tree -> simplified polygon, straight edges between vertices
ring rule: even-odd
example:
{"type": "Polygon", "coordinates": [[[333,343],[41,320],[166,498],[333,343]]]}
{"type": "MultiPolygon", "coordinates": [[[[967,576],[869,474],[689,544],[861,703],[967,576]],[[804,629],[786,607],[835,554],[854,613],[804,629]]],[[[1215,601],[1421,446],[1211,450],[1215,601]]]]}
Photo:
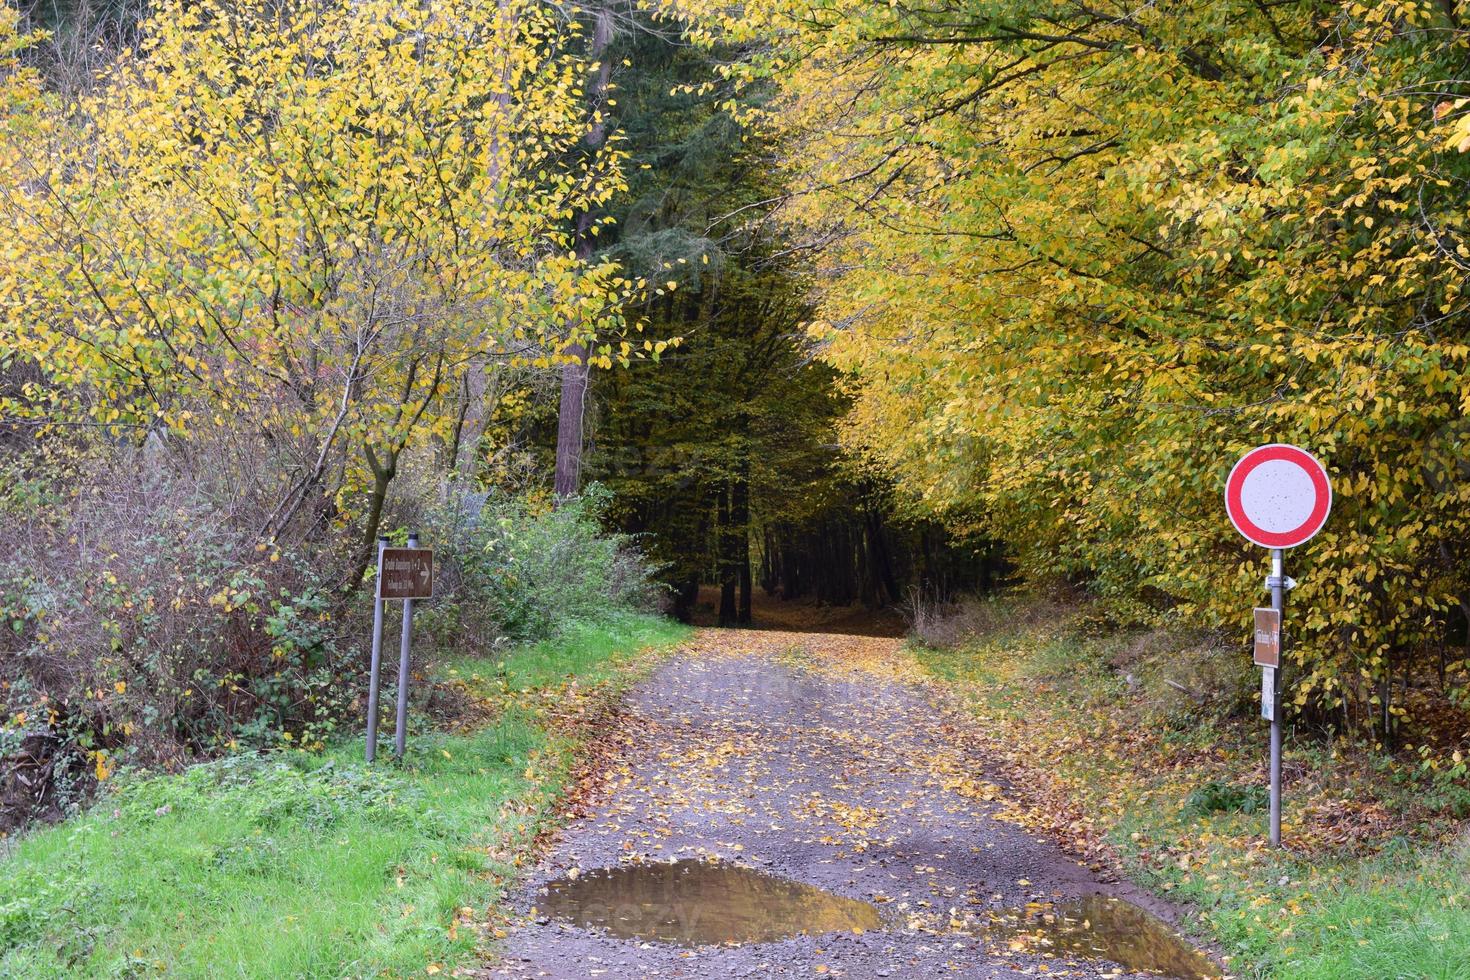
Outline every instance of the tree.
{"type": "Polygon", "coordinates": [[[919,531],[897,528],[880,480],[856,480],[839,459],[833,425],[845,405],[834,370],[818,361],[802,326],[811,315],[809,268],[787,244],[769,212],[782,195],[771,144],[742,129],[740,118],[761,101],[759,90],[735,91],[720,79],[719,66],[739,56],[734,50],[712,52],[688,45],[673,24],[645,17],[623,24],[608,50],[616,96],[608,114],[630,156],[629,187],[606,205],[611,222],[597,240],[602,253],[639,277],[663,281],[663,293],[639,301],[626,312],[654,334],[685,340],[656,370],[648,363],[607,378],[589,401],[587,473],[616,492],[611,515],[623,530],[639,533],[676,591],[676,610],[687,616],[702,582],[719,585],[721,623],[749,623],[756,579],[771,592],[844,604],[859,598],[875,605],[898,598],[900,584],[938,570],[919,553],[919,531]]]}
{"type": "MultiPolygon", "coordinates": [[[[638,370],[635,377],[609,379],[597,426],[599,451],[588,458],[592,472],[620,492],[617,510],[627,526],[656,532],[655,550],[678,566],[673,572],[685,596],[704,556],[712,555],[723,595],[722,621],[750,621],[750,513],[753,459],[760,451],[757,414],[777,415],[781,372],[797,368],[800,320],[805,311],[798,280],[775,263],[767,273],[754,271],[771,248],[753,224],[721,217],[770,189],[760,180],[758,159],[743,146],[741,131],[710,86],[716,75],[711,57],[682,43],[649,18],[635,14],[627,30],[611,40],[603,64],[619,64],[616,105],[608,110],[632,156],[629,188],[607,205],[612,220],[597,242],[603,253],[639,276],[665,278],[661,293],[627,313],[645,319],[657,334],[688,335],[690,342],[665,371],[638,370]],[[696,468],[698,487],[677,489],[664,485],[664,475],[630,461],[644,451],[666,459],[692,453],[679,468],[696,468]],[[626,440],[632,431],[655,424],[654,445],[633,446],[626,440]],[[654,511],[635,516],[652,493],[661,498],[654,511]],[[650,410],[665,416],[656,423],[643,413],[650,410]],[[712,533],[715,544],[707,552],[705,538],[712,533]]],[[[569,381],[574,365],[563,374],[556,450],[559,496],[574,488],[562,483],[571,449],[580,446],[584,379],[569,381]]],[[[825,394],[830,376],[812,370],[805,381],[825,394]]],[[[610,84],[604,76],[593,88],[604,91],[610,84]]]]}
{"type": "MultiPolygon", "coordinates": [[[[580,490],[584,432],[585,405],[590,367],[585,346],[574,342],[566,350],[567,361],[562,367],[554,477],[554,493],[559,500],[574,495],[580,490]]],[[[587,93],[590,122],[584,140],[586,148],[595,153],[606,145],[608,127],[606,117],[611,74],[611,66],[608,49],[613,36],[613,14],[607,5],[591,11],[592,29],[588,50],[592,77],[587,93]]],[[[595,219],[591,210],[582,210],[575,218],[576,233],[575,244],[576,255],[585,261],[590,258],[594,249],[595,219]]],[[[568,331],[575,333],[577,326],[571,323],[568,331]]]]}
{"type": "MultiPolygon", "coordinates": [[[[411,448],[456,440],[476,378],[506,362],[553,366],[621,328],[621,309],[632,284],[580,247],[600,222],[567,217],[593,214],[622,184],[620,150],[602,145],[572,152],[587,137],[589,111],[578,90],[587,71],[578,24],[527,0],[460,0],[408,8],[378,0],[310,0],[241,4],[165,2],[142,26],[138,52],[119,59],[106,84],[69,102],[42,94],[36,78],[11,64],[5,75],[6,118],[0,124],[0,353],[8,364],[32,364],[37,379],[3,405],[7,416],[43,427],[90,426],[110,436],[181,441],[203,428],[249,426],[259,431],[279,503],[258,531],[279,537],[304,509],[359,526],[359,543],[344,582],[356,584],[368,559],[389,485],[411,448]]],[[[2,53],[15,54],[14,18],[2,53]]]]}
{"type": "Polygon", "coordinates": [[[778,0],[732,18],[717,4],[705,11],[719,39],[744,38],[755,55],[734,73],[781,90],[761,120],[779,135],[797,192],[787,213],[820,246],[824,357],[859,380],[843,443],[890,475],[910,498],[940,516],[979,514],[1031,572],[1082,575],[1128,615],[1244,630],[1260,567],[1221,517],[1223,475],[1244,448],[1265,441],[1300,441],[1326,459],[1339,491],[1330,527],[1295,559],[1306,617],[1295,652],[1305,669],[1296,697],[1348,718],[1387,713],[1386,680],[1420,651],[1461,634],[1470,568],[1470,486],[1461,463],[1470,387],[1470,328],[1464,292],[1467,268],[1464,62],[1470,37],[1446,5],[1408,0],[1377,4],[1208,0],[1149,6],[1071,2],[867,4],[846,0],[791,5],[778,0]]]}

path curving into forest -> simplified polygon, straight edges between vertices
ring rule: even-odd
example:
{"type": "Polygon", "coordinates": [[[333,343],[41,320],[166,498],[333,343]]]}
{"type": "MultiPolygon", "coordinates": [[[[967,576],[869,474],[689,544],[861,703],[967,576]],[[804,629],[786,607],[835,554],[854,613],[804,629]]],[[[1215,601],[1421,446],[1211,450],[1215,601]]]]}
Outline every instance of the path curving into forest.
{"type": "Polygon", "coordinates": [[[1003,780],[987,772],[987,762],[955,744],[952,712],[920,674],[899,639],[830,633],[704,629],[630,694],[627,748],[586,815],[567,824],[513,900],[517,919],[489,976],[558,978],[803,976],[1004,978],[1028,976],[1139,977],[1106,960],[1066,955],[1049,946],[1045,932],[1016,934],[996,928],[1012,910],[1031,908],[1040,918],[1053,902],[1111,894],[1145,902],[1136,890],[1106,882],[1053,845],[998,817],[1004,798],[1003,780]],[[550,917],[535,907],[547,882],[612,866],[693,858],[719,859],[876,904],[884,926],[733,946],[685,946],[620,938],[550,917]]]}

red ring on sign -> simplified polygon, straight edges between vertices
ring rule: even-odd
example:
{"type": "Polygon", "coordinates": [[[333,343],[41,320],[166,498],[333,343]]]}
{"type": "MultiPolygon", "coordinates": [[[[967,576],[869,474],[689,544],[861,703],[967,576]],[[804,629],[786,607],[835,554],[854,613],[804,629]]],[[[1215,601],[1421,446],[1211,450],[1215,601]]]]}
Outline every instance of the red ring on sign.
{"type": "Polygon", "coordinates": [[[1233,468],[1227,480],[1225,495],[1228,515],[1239,532],[1254,543],[1271,548],[1286,548],[1300,545],[1315,535],[1325,523],[1332,501],[1330,485],[1325,470],[1316,458],[1297,447],[1285,444],[1272,444],[1257,448],[1246,454],[1233,468]],[[1306,520],[1297,527],[1285,532],[1273,532],[1258,527],[1246,515],[1242,506],[1241,493],[1245,480],[1257,466],[1273,460],[1286,460],[1306,471],[1313,484],[1315,498],[1312,510],[1306,520]]]}

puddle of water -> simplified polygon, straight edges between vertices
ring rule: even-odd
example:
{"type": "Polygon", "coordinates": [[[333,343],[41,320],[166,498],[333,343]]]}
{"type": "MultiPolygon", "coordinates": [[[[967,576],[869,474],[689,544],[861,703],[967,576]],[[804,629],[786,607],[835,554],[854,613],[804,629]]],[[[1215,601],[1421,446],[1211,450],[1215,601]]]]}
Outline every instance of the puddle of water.
{"type": "Polygon", "coordinates": [[[1055,903],[1033,903],[1021,909],[1004,913],[985,930],[986,937],[1012,950],[1112,960],[1132,972],[1146,972],[1172,978],[1217,978],[1221,976],[1219,968],[1154,915],[1128,902],[1103,896],[1091,896],[1082,899],[1055,903]]]}
{"type": "Polygon", "coordinates": [[[618,937],[669,942],[684,946],[770,941],[798,935],[882,928],[878,908],[868,903],[842,897],[811,885],[754,871],[737,865],[688,859],[670,863],[634,864],[590,870],[573,879],[550,881],[538,898],[537,907],[549,917],[604,930],[618,937]]]}

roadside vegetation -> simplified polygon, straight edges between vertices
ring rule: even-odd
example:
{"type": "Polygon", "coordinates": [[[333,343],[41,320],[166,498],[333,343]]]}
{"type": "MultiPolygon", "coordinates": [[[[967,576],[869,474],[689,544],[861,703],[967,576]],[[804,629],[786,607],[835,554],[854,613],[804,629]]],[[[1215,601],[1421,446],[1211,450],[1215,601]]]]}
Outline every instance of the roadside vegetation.
{"type": "Polygon", "coordinates": [[[942,0],[924,5],[847,0],[437,0],[59,0],[0,7],[0,867],[0,973],[146,972],[287,974],[441,968],[481,942],[499,881],[546,813],[591,722],[632,668],[626,652],[673,636],[645,614],[692,615],[711,584],[720,625],[752,623],[757,592],[832,606],[910,604],[922,660],[997,727],[990,748],[1017,768],[1057,837],[1196,906],[1198,926],[1263,975],[1469,976],[1461,824],[1470,814],[1470,27],[1451,0],[1175,0],[942,0]],[[1334,489],[1330,522],[1291,558],[1287,853],[1262,850],[1262,733],[1244,641],[1264,566],[1223,514],[1221,484],[1244,449],[1298,443],[1323,460],[1334,489]],[[436,595],[418,606],[412,677],[399,677],[389,638],[383,700],[410,686],[416,753],[405,768],[360,766],[375,546],[415,531],[435,551],[436,595]],[[1062,603],[1008,598],[934,611],[934,599],[1061,576],[1087,593],[1062,603]]]}
{"type": "Polygon", "coordinates": [[[925,670],[955,690],[982,721],[973,734],[1003,764],[1018,802],[1007,817],[1056,838],[1097,867],[1122,867],[1131,877],[1191,909],[1185,928],[1219,944],[1238,976],[1325,980],[1346,977],[1461,977],[1470,969],[1470,884],[1464,873],[1470,849],[1460,822],[1470,802],[1459,778],[1427,769],[1416,753],[1385,754],[1370,743],[1334,736],[1287,719],[1282,852],[1266,847],[1266,723],[1257,719],[1248,650],[1222,648],[1209,636],[1128,629],[1107,618],[1098,603],[1009,595],[970,603],[920,621],[913,648],[925,670]]]}
{"type": "MultiPolygon", "coordinates": [[[[0,832],[76,813],[97,786],[128,766],[163,772],[243,750],[324,749],[363,725],[372,616],[371,586],[344,592],[329,572],[345,558],[336,538],[255,544],[238,526],[251,501],[206,461],[170,467],[137,482],[116,468],[132,454],[113,452],[103,459],[45,474],[17,466],[0,496],[5,554],[0,560],[0,610],[8,627],[0,635],[0,832]]],[[[417,528],[436,554],[435,598],[416,604],[413,670],[429,674],[444,657],[493,656],[513,646],[555,637],[570,625],[659,605],[661,592],[631,539],[602,531],[599,518],[607,496],[596,487],[555,507],[547,494],[511,487],[476,494],[454,490],[438,502],[426,491],[389,501],[388,516],[400,545],[408,527],[417,528]]],[[[397,603],[388,604],[383,703],[391,705],[397,689],[397,603]]],[[[409,685],[416,708],[438,711],[432,686],[409,685]]]]}
{"type": "Polygon", "coordinates": [[[574,93],[595,62],[579,23],[533,0],[403,11],[393,2],[117,5],[0,10],[0,587],[0,833],[77,813],[95,789],[129,767],[171,772],[245,750],[328,749],[362,724],[375,541],[417,531],[438,556],[435,599],[420,604],[414,670],[428,673],[437,654],[490,656],[605,613],[657,605],[652,569],[627,537],[602,532],[606,496],[576,480],[552,494],[528,432],[510,409],[550,387],[565,362],[609,368],[656,355],[653,342],[632,343],[622,308],[645,290],[581,247],[602,221],[593,214],[625,186],[622,151],[583,144],[600,110],[574,93]]]}
{"type": "Polygon", "coordinates": [[[639,652],[680,640],[685,630],[657,616],[624,612],[573,626],[554,639],[518,647],[495,658],[460,657],[445,665],[439,679],[444,697],[459,707],[433,731],[415,731],[405,763],[363,764],[360,739],[339,739],[323,750],[238,754],[191,767],[181,775],[123,774],[85,815],[6,845],[0,899],[0,975],[35,978],[86,975],[258,976],[391,975],[442,971],[475,959],[494,938],[497,900],[568,786],[587,740],[624,687],[650,659],[639,652]]]}
{"type": "MultiPolygon", "coordinates": [[[[842,372],[850,404],[838,427],[844,452],[895,487],[899,500],[951,531],[992,538],[1025,578],[1072,577],[1128,621],[1245,634],[1260,590],[1262,555],[1231,528],[1220,499],[1230,466],[1254,445],[1298,444],[1321,458],[1333,483],[1332,515],[1320,535],[1290,555],[1296,678],[1286,696],[1311,722],[1394,745],[1419,723],[1412,693],[1428,681],[1469,697],[1470,543],[1470,322],[1467,205],[1470,195],[1470,31],[1457,4],[1420,0],[1333,2],[1194,0],[1151,5],[1073,0],[947,1],[918,5],[822,0],[742,6],[695,0],[681,5],[726,44],[737,38],[748,57],[729,72],[775,94],[754,115],[784,153],[791,193],[781,214],[812,247],[817,298],[812,319],[823,361],[842,372]]],[[[1447,770],[1470,748],[1464,727],[1428,751],[1447,770]]]]}

